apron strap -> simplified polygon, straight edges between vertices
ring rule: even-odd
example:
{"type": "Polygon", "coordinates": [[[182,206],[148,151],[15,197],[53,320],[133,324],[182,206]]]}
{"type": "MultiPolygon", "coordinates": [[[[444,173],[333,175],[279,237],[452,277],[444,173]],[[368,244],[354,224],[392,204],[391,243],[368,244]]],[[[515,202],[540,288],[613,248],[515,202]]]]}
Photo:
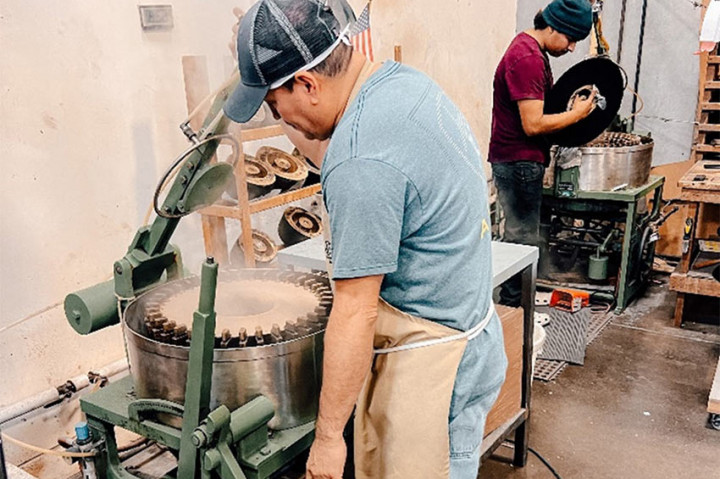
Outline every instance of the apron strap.
{"type": "Polygon", "coordinates": [[[426,340],[397,346],[388,348],[375,349],[373,354],[385,354],[404,351],[446,343],[466,338],[470,341],[480,334],[491,320],[495,311],[494,305],[491,301],[486,314],[482,321],[467,331],[445,337],[426,340]]]}

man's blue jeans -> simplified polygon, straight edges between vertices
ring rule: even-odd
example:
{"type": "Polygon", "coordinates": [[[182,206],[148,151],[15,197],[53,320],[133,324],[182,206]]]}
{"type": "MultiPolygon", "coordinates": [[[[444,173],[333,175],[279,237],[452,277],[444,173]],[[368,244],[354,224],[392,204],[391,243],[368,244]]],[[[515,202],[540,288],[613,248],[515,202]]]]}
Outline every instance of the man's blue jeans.
{"type": "MultiPolygon", "coordinates": [[[[521,161],[504,163],[495,163],[491,165],[493,178],[498,194],[498,198],[505,217],[504,233],[502,238],[504,242],[536,246],[540,246],[540,214],[542,198],[542,185],[545,169],[544,165],[536,162],[521,161]]],[[[516,307],[520,305],[521,293],[521,276],[516,275],[504,283],[501,288],[500,297],[501,304],[516,307]]]]}

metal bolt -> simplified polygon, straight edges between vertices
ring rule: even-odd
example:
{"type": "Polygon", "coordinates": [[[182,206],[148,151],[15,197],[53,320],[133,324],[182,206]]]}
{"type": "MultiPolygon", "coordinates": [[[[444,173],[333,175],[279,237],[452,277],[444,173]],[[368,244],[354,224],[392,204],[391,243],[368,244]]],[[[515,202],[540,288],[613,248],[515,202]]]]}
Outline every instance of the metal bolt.
{"type": "Polygon", "coordinates": [[[221,348],[227,348],[232,338],[231,334],[229,329],[224,329],[221,334],[220,345],[221,348]]]}
{"type": "Polygon", "coordinates": [[[278,324],[273,324],[272,327],[271,331],[271,335],[274,341],[278,342],[282,342],[283,340],[282,334],[278,324]]]}

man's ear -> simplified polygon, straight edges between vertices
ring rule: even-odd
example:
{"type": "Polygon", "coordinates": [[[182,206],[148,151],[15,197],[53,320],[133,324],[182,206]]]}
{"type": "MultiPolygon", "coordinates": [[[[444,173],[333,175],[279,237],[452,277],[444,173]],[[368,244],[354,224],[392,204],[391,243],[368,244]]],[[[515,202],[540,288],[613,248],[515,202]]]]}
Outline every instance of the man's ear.
{"type": "Polygon", "coordinates": [[[301,88],[303,92],[309,95],[311,101],[314,105],[319,102],[319,95],[321,87],[321,83],[316,75],[311,72],[305,71],[299,72],[295,75],[295,84],[294,88],[301,88]]]}

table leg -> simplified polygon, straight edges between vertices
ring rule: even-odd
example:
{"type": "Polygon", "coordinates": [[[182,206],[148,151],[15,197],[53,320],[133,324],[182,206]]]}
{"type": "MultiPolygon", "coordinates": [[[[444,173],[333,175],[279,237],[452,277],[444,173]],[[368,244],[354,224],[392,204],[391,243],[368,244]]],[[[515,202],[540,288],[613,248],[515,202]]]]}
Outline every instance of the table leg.
{"type": "Polygon", "coordinates": [[[682,324],[682,319],[684,307],[685,297],[685,293],[678,292],[677,295],[675,311],[674,318],[674,326],[679,328],[682,324]]]}
{"type": "Polygon", "coordinates": [[[628,202],[627,207],[625,223],[625,230],[623,236],[622,255],[621,264],[618,273],[618,277],[616,291],[617,304],[614,313],[619,315],[624,310],[629,299],[627,292],[628,279],[627,275],[631,253],[630,247],[631,245],[632,232],[634,227],[636,207],[636,201],[628,202]]]}
{"type": "Polygon", "coordinates": [[[517,467],[524,467],[527,461],[529,430],[532,378],[532,366],[534,323],[535,286],[537,271],[537,261],[522,270],[522,291],[521,304],[524,314],[522,388],[521,407],[527,411],[525,420],[517,428],[514,435],[515,446],[514,451],[513,464],[517,467]]]}

